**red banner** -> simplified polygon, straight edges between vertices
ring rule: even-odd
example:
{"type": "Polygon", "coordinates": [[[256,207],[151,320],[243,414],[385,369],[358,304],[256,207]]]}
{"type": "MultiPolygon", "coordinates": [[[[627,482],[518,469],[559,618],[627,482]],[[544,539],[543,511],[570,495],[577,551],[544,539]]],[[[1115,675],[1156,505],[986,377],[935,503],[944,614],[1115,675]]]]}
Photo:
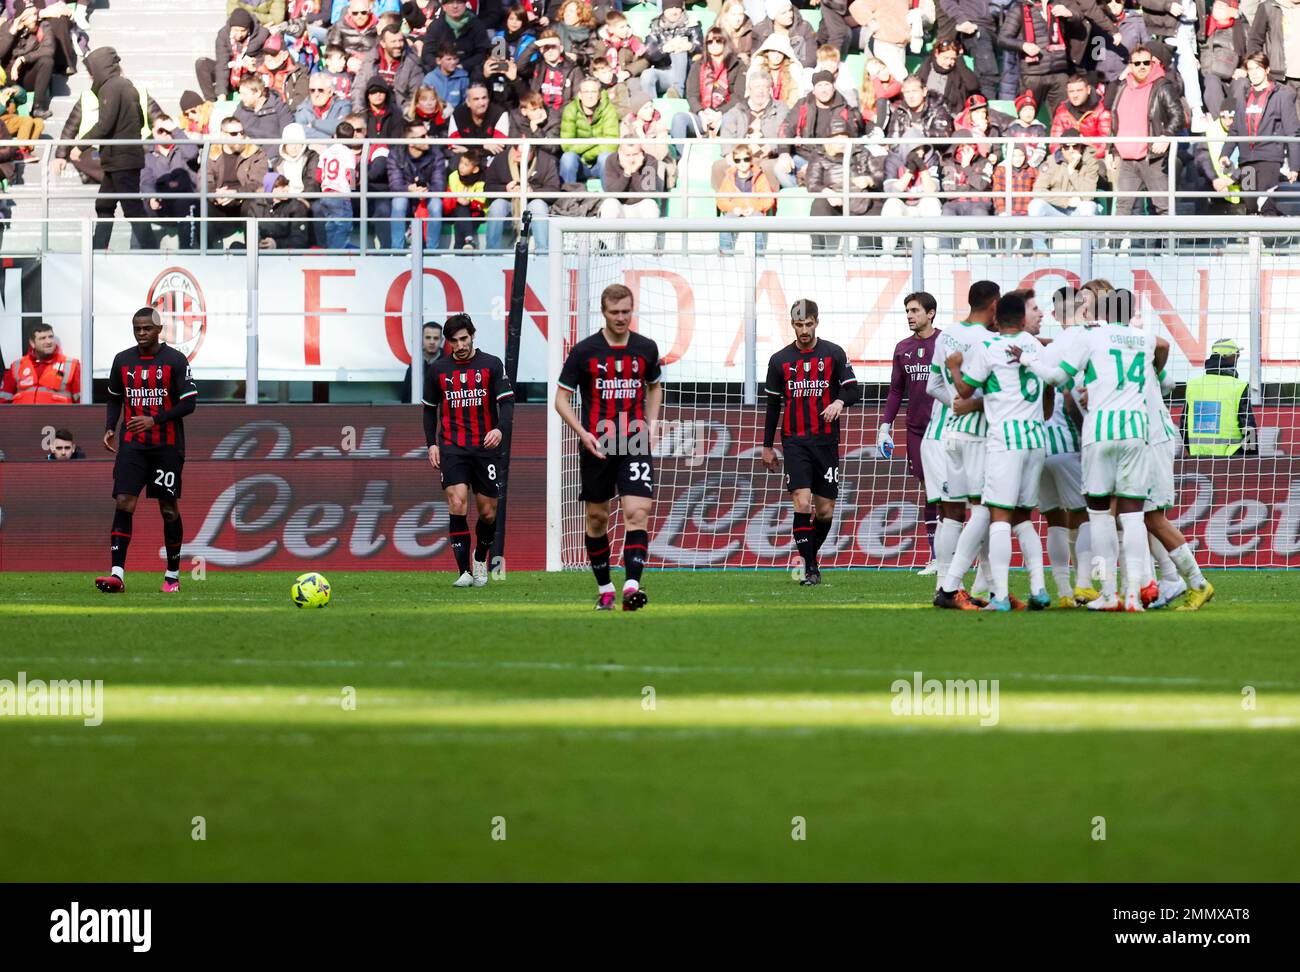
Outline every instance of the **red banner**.
{"type": "MultiPolygon", "coordinates": [[[[207,406],[187,421],[187,457],[181,506],[185,523],[185,558],[201,556],[212,569],[452,569],[446,542],[446,510],[437,475],[425,458],[419,410],[408,406],[207,406]]],[[[657,461],[658,495],[650,553],[654,566],[786,566],[791,562],[790,507],[779,476],[764,474],[757,460],[761,415],[757,409],[699,410],[672,406],[664,411],[671,426],[657,461]]],[[[103,570],[111,520],[112,461],[99,443],[104,415],[98,408],[4,408],[0,449],[0,570],[103,570]],[[56,427],[69,427],[90,456],[89,461],[45,462],[42,444],[56,427]]],[[[1196,541],[1203,565],[1300,567],[1300,462],[1293,458],[1297,409],[1258,409],[1263,458],[1180,461],[1175,521],[1196,541]]],[[[840,509],[825,551],[827,565],[918,566],[929,557],[922,524],[923,498],[900,453],[891,460],[877,460],[870,445],[879,416],[874,408],[854,412],[844,436],[840,509]]],[[[545,406],[518,407],[510,475],[507,552],[510,569],[541,569],[545,564],[545,406]]],[[[152,569],[161,564],[161,525],[152,502],[142,501],[136,518],[130,569],[152,569]]],[[[580,512],[575,506],[564,513],[581,563],[580,512]]]]}

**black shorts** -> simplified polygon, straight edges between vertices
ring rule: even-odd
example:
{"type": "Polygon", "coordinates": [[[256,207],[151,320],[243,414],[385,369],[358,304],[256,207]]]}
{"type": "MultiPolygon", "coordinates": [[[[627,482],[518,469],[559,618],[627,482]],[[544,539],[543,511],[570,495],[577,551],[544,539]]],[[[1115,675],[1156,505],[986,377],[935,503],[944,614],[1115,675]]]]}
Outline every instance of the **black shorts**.
{"type": "Polygon", "coordinates": [[[653,462],[651,456],[608,456],[604,459],[599,459],[583,449],[580,455],[580,490],[579,499],[584,502],[602,503],[611,500],[615,495],[653,498],[653,462]]]}
{"type": "Polygon", "coordinates": [[[143,487],[147,498],[160,499],[179,499],[182,491],[182,475],[184,456],[180,450],[173,447],[149,448],[144,449],[121,445],[118,450],[114,466],[113,496],[126,495],[138,496],[143,487]]]}
{"type": "Polygon", "coordinates": [[[468,450],[444,446],[440,451],[442,486],[444,490],[452,485],[467,484],[473,493],[480,497],[495,498],[499,497],[499,484],[503,478],[504,460],[499,452],[468,450]]]}
{"type": "Polygon", "coordinates": [[[837,442],[827,442],[810,439],[784,439],[782,444],[787,491],[792,492],[799,489],[809,489],[815,495],[830,499],[837,499],[839,480],[839,450],[837,442]]]}

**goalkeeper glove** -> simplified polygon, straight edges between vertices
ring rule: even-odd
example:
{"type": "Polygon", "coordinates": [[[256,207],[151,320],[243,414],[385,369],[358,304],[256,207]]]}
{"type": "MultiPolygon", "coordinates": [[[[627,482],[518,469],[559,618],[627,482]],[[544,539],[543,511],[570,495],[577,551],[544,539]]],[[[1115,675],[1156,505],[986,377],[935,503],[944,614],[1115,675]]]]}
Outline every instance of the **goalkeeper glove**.
{"type": "Polygon", "coordinates": [[[891,428],[889,424],[882,424],[879,429],[876,447],[879,455],[886,459],[891,458],[894,448],[894,443],[891,433],[891,428]]]}

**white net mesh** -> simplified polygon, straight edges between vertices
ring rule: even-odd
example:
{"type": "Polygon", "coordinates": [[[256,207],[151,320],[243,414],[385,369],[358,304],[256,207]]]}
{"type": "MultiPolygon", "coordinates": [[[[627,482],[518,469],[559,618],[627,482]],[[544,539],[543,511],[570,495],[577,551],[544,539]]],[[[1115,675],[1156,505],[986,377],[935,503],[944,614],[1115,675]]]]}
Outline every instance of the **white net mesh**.
{"type": "MultiPolygon", "coordinates": [[[[602,326],[598,296],[609,283],[624,283],[634,291],[637,330],[656,341],[665,364],[664,430],[656,452],[656,493],[648,566],[675,568],[787,568],[793,566],[792,513],[782,478],[762,469],[763,381],[769,356],[791,340],[788,307],[802,297],[820,304],[819,336],[844,347],[864,389],[863,403],[847,411],[841,425],[841,487],[835,522],[820,556],[825,567],[916,568],[930,560],[923,487],[908,471],[904,413],[894,422],[894,458],[878,458],[875,445],[896,343],[909,335],[901,303],[912,290],[927,290],[937,298],[939,328],[963,317],[970,283],[990,278],[1006,289],[1034,287],[1044,313],[1042,337],[1060,333],[1050,305],[1053,291],[1099,277],[1135,292],[1140,320],[1171,342],[1169,371],[1179,384],[1170,401],[1173,421],[1181,423],[1185,382],[1205,374],[1214,343],[1229,339],[1240,348],[1235,372],[1250,385],[1256,429],[1245,434],[1257,453],[1218,458],[1182,456],[1176,467],[1178,501],[1170,516],[1193,540],[1204,565],[1243,567],[1300,567],[1300,464],[1296,460],[1296,383],[1300,373],[1300,262],[1281,241],[1215,234],[1055,234],[1043,250],[1031,250],[1031,233],[994,238],[927,232],[891,255],[880,254],[877,231],[838,231],[831,220],[816,251],[809,233],[768,233],[764,251],[755,255],[756,233],[743,231],[746,220],[725,223],[739,230],[735,254],[719,254],[718,232],[610,233],[608,222],[588,232],[564,231],[555,242],[561,265],[554,305],[568,310],[551,336],[563,352],[602,326]]],[[[560,446],[560,557],[563,568],[586,568],[575,439],[566,428],[560,446]]],[[[609,531],[616,554],[622,543],[617,514],[609,531]]]]}

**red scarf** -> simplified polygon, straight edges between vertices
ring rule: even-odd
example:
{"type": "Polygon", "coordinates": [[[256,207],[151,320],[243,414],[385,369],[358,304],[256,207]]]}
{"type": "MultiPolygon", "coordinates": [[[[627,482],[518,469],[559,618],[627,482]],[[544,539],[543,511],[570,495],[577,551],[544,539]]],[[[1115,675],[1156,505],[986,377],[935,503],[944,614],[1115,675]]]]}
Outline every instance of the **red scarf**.
{"type": "Polygon", "coordinates": [[[1206,22],[1206,41],[1218,30],[1230,30],[1236,20],[1231,20],[1224,22],[1219,22],[1211,15],[1206,22]]]}
{"type": "MultiPolygon", "coordinates": [[[[1048,28],[1048,48],[1059,48],[1062,44],[1062,35],[1059,22],[1052,11],[1051,0],[1042,0],[1042,13],[1048,28]]],[[[1030,3],[1025,3],[1022,7],[1022,14],[1024,30],[1024,39],[1026,43],[1037,44],[1030,3]]],[[[1036,63],[1040,58],[1040,54],[1026,58],[1027,63],[1036,63]]]]}
{"type": "Polygon", "coordinates": [[[1248,90],[1245,118],[1247,135],[1254,137],[1258,135],[1266,103],[1273,90],[1274,86],[1271,80],[1262,91],[1257,91],[1252,87],[1248,90]]]}
{"type": "Polygon", "coordinates": [[[702,63],[699,78],[699,93],[702,108],[715,110],[727,103],[730,97],[729,86],[729,78],[726,63],[715,64],[711,59],[707,59],[702,63]]]}

